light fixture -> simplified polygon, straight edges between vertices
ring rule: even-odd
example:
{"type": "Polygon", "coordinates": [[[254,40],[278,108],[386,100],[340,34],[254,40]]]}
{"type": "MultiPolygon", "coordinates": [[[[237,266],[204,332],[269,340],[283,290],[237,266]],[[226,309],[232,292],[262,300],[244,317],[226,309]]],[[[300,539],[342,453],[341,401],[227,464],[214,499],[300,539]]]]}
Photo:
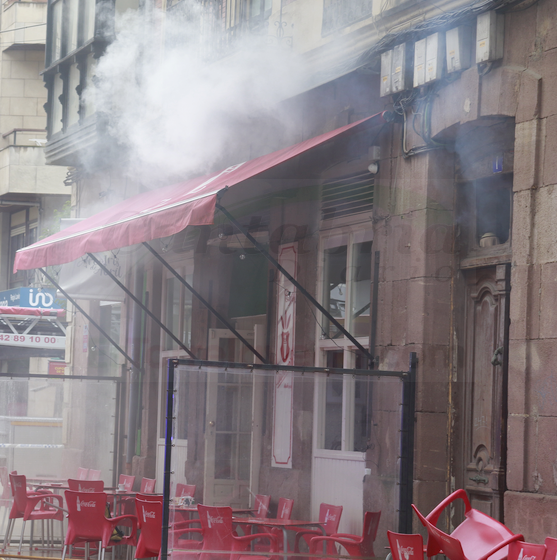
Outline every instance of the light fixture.
{"type": "Polygon", "coordinates": [[[367,168],[370,174],[371,173],[373,175],[377,174],[379,170],[379,166],[378,162],[372,162],[367,168]]]}

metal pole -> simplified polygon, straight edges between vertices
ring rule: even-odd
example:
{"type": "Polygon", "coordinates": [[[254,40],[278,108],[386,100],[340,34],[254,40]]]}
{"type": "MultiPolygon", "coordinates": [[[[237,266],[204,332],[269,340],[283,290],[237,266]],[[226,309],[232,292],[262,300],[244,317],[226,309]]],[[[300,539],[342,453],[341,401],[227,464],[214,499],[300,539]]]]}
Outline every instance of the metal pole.
{"type": "Polygon", "coordinates": [[[375,358],[375,351],[377,331],[378,309],[378,295],[379,273],[380,252],[375,250],[374,259],[374,273],[372,297],[371,326],[369,344],[369,352],[372,356],[369,369],[373,369],[377,366],[375,358]]]}
{"type": "Polygon", "coordinates": [[[195,297],[220,321],[261,361],[265,364],[269,362],[229,323],[227,319],[223,316],[188,283],[175,269],[156,252],[147,242],[141,243],[183,284],[192,294],[195,297]]]}
{"type": "Polygon", "coordinates": [[[88,313],[84,311],[82,307],[64,290],[60,286],[44,269],[40,268],[38,270],[72,303],[75,308],[79,311],[99,330],[116,349],[119,352],[135,367],[140,370],[141,369],[140,365],[127,354],[105,331],[88,313]]]}
{"type": "Polygon", "coordinates": [[[111,273],[109,269],[102,264],[92,253],[87,253],[90,258],[125,292],[137,305],[143,309],[152,320],[180,346],[192,359],[196,359],[195,355],[191,352],[189,348],[171,332],[143,303],[127,288],[111,273]]]}
{"type": "Polygon", "coordinates": [[[401,445],[399,511],[399,533],[412,533],[412,511],[411,506],[413,499],[413,474],[414,452],[414,437],[416,378],[417,362],[417,354],[411,351],[409,369],[407,376],[403,380],[401,432],[401,445]]]}
{"type": "Polygon", "coordinates": [[[239,230],[254,246],[258,250],[295,286],[298,290],[346,336],[369,360],[373,359],[369,352],[320,304],[317,301],[296,279],[289,274],[249,232],[243,228],[239,222],[223,207],[217,203],[216,208],[220,210],[239,230]]]}
{"type": "Polygon", "coordinates": [[[175,368],[178,364],[178,360],[169,358],[167,368],[167,389],[166,412],[165,437],[164,471],[163,492],[163,507],[162,530],[161,553],[161,560],[167,560],[168,556],[168,534],[170,522],[170,498],[171,468],[172,439],[173,437],[173,422],[174,412],[173,408],[174,392],[174,372],[175,368]]]}

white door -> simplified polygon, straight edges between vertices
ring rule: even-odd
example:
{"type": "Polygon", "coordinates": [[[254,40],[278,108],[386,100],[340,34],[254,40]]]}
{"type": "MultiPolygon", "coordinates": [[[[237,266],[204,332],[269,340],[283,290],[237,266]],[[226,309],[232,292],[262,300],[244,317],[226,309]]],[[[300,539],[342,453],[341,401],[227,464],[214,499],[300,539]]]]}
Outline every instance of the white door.
{"type": "MultiPolygon", "coordinates": [[[[253,502],[252,497],[257,491],[257,483],[259,472],[261,441],[262,393],[263,385],[260,379],[255,379],[252,373],[239,373],[231,367],[228,371],[212,372],[208,374],[205,437],[204,503],[210,505],[228,505],[236,507],[249,507],[253,502]]],[[[249,363],[253,363],[254,356],[228,329],[209,329],[209,360],[249,363]]],[[[263,340],[262,331],[258,326],[252,331],[240,331],[241,335],[260,352],[263,340]]]]}

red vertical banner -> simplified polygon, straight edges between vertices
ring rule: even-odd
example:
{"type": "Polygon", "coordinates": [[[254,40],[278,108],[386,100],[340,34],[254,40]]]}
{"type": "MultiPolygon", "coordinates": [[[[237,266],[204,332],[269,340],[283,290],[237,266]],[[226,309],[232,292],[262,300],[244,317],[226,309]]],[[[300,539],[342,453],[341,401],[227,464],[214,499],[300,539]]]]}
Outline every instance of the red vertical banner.
{"type": "MultiPolygon", "coordinates": [[[[292,468],[293,399],[293,374],[289,372],[278,372],[275,378],[272,465],[273,467],[292,468]]],[[[276,361],[277,365],[294,366],[296,307],[296,288],[289,280],[279,273],[277,285],[276,361]]],[[[295,279],[297,275],[297,242],[279,246],[278,263],[295,279]]]]}

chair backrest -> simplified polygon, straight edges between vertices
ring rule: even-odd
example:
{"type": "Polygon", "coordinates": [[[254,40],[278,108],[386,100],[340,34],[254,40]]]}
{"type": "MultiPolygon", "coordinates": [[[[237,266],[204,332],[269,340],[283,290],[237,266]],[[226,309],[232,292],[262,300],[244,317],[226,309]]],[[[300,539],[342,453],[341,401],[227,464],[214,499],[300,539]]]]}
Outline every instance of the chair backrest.
{"type": "Polygon", "coordinates": [[[100,480],[101,476],[101,470],[89,469],[88,475],[87,476],[87,480],[92,481],[96,481],[100,480]]]}
{"type": "Polygon", "coordinates": [[[402,534],[393,532],[388,530],[387,535],[393,560],[422,560],[423,556],[423,537],[419,534],[402,534]]]}
{"type": "Polygon", "coordinates": [[[203,534],[203,539],[202,550],[221,551],[228,551],[228,554],[203,554],[204,558],[224,559],[229,560],[232,547],[232,511],[231,507],[205,506],[200,503],[197,507],[203,534]]]}
{"type": "MultiPolygon", "coordinates": [[[[381,511],[375,512],[365,511],[364,517],[361,547],[362,555],[365,556],[375,557],[373,545],[376,538],[381,515],[381,511]]],[[[417,557],[411,560],[419,560],[417,557]]]]}
{"type": "Polygon", "coordinates": [[[195,497],[196,485],[177,483],[176,486],[176,492],[175,497],[195,497]]]}
{"type": "Polygon", "coordinates": [[[529,560],[543,560],[546,555],[547,549],[545,544],[537,544],[521,541],[515,541],[508,545],[508,560],[522,560],[523,558],[529,560]]]}
{"type": "Polygon", "coordinates": [[[80,467],[77,469],[77,473],[76,478],[79,480],[87,480],[89,469],[87,468],[80,467]]]}
{"type": "Polygon", "coordinates": [[[428,532],[427,555],[429,559],[430,556],[436,555],[442,552],[451,560],[467,560],[460,541],[448,535],[439,529],[425,518],[413,504],[411,505],[428,532]]]}
{"type": "Polygon", "coordinates": [[[324,524],[325,534],[328,536],[338,532],[338,528],[340,520],[341,515],[343,510],[343,506],[336,506],[324,503],[321,503],[319,513],[319,522],[324,524]]]}
{"type": "Polygon", "coordinates": [[[292,513],[294,501],[293,499],[283,498],[279,498],[277,510],[277,519],[290,519],[292,513]]]}
{"type": "Polygon", "coordinates": [[[12,494],[14,499],[13,510],[14,514],[16,512],[21,515],[23,515],[25,511],[27,502],[27,494],[26,479],[25,475],[19,475],[10,473],[9,477],[12,494]]]}
{"type": "Polygon", "coordinates": [[[254,517],[260,519],[267,518],[269,509],[271,499],[271,495],[264,495],[256,494],[254,502],[254,511],[255,509],[254,517]]]}
{"type": "Polygon", "coordinates": [[[546,556],[547,560],[557,560],[557,538],[550,537],[546,537],[545,541],[546,551],[546,556]]]}
{"type": "Polygon", "coordinates": [[[156,479],[151,479],[143,477],[141,483],[140,489],[140,493],[145,494],[152,494],[154,491],[155,487],[156,479]]]}
{"type": "Polygon", "coordinates": [[[103,529],[103,520],[106,520],[105,515],[107,500],[107,495],[103,492],[86,493],[67,490],[65,493],[66,505],[68,512],[68,529],[66,535],[65,544],[69,545],[77,540],[102,541],[103,529]]]}
{"type": "Polygon", "coordinates": [[[124,489],[127,493],[132,491],[135,480],[135,476],[131,475],[120,474],[119,477],[118,483],[124,485],[124,489]]]}
{"type": "Polygon", "coordinates": [[[141,499],[138,495],[135,500],[136,506],[136,511],[140,532],[139,540],[137,546],[135,558],[142,558],[158,556],[160,552],[162,533],[162,515],[163,509],[162,496],[149,496],[148,500],[141,499]]]}
{"type": "Polygon", "coordinates": [[[76,479],[68,479],[69,490],[73,491],[90,493],[93,492],[104,492],[104,481],[100,480],[88,480],[84,481],[76,479]]]}

